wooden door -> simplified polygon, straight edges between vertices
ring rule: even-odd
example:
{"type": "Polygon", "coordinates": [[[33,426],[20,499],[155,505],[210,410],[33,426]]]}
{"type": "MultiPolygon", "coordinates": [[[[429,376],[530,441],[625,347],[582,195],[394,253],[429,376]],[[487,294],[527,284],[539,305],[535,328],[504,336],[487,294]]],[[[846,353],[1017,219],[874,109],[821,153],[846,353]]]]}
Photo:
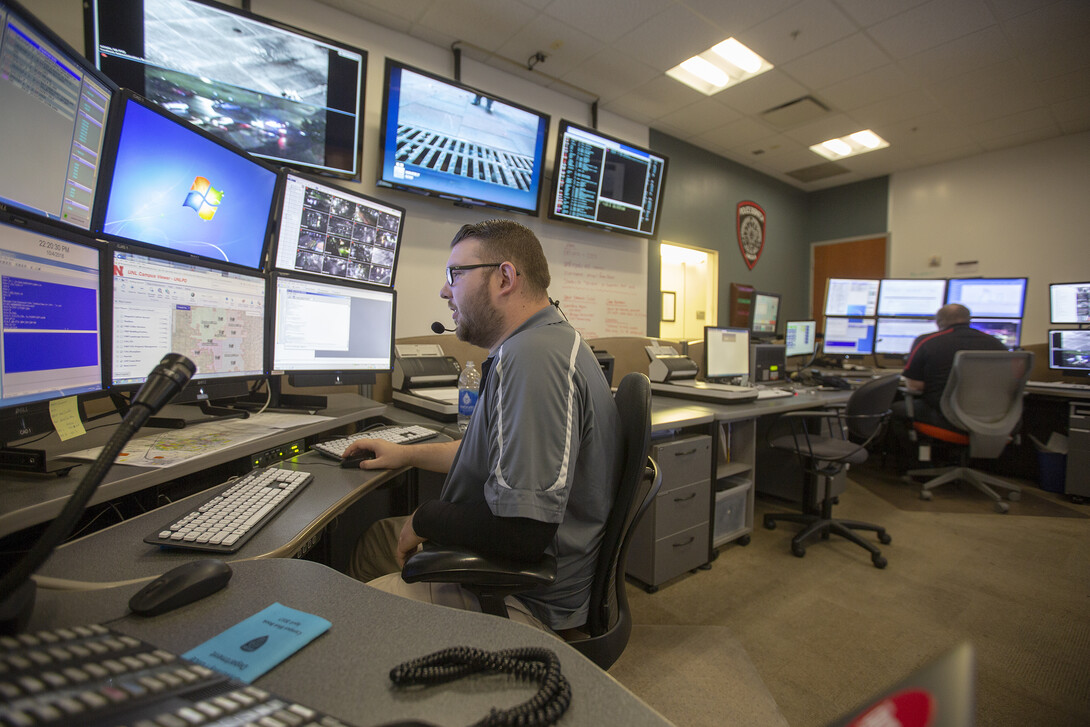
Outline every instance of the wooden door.
{"type": "Polygon", "coordinates": [[[828,278],[852,278],[881,279],[886,277],[886,259],[887,237],[882,236],[843,242],[815,243],[811,245],[813,262],[811,287],[812,293],[812,313],[819,331],[823,331],[823,311],[828,278]]]}

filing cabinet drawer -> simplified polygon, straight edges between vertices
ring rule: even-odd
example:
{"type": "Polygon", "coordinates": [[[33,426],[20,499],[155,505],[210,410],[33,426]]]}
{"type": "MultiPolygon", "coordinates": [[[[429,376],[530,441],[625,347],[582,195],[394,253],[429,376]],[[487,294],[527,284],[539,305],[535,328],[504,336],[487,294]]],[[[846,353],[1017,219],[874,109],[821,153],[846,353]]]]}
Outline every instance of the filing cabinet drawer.
{"type": "Polygon", "coordinates": [[[654,536],[656,540],[690,528],[708,520],[710,509],[710,481],[704,481],[675,489],[669,492],[659,494],[654,504],[654,509],[646,514],[645,518],[654,517],[654,536]]]}
{"type": "Polygon", "coordinates": [[[661,492],[665,493],[680,487],[709,479],[711,470],[711,438],[706,435],[690,435],[652,445],[651,455],[655,460],[662,474],[661,492]]]}
{"type": "Polygon", "coordinates": [[[652,586],[656,586],[681,574],[703,565],[708,559],[709,523],[706,521],[699,525],[656,541],[653,546],[653,554],[649,562],[643,561],[636,570],[629,568],[628,572],[640,580],[652,586]]]}

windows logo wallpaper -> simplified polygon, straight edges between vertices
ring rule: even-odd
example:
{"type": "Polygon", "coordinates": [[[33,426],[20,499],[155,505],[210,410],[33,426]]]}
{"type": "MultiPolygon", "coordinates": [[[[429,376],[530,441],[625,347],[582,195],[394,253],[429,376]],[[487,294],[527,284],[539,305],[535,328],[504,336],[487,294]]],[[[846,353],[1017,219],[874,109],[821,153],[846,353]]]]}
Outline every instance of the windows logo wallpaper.
{"type": "Polygon", "coordinates": [[[200,218],[207,221],[211,221],[215,214],[223,198],[223,192],[212,187],[208,179],[200,176],[196,177],[182,206],[191,208],[196,211],[200,218]]]}

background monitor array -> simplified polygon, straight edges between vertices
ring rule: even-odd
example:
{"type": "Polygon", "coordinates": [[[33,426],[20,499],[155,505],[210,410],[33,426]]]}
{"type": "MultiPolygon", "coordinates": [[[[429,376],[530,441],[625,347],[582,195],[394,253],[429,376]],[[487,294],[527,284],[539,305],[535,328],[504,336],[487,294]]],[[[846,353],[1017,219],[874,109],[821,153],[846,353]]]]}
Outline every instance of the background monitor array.
{"type": "Polygon", "coordinates": [[[1048,334],[1048,344],[1049,368],[1066,376],[1090,377],[1090,330],[1050,330],[1048,334]]]}
{"type": "Polygon", "coordinates": [[[362,125],[367,56],[366,51],[224,5],[200,0],[88,0],[85,21],[89,57],[114,81],[147,97],[175,115],[252,154],[280,163],[356,180],[361,178],[362,125]]]}
{"type": "Polygon", "coordinates": [[[785,353],[786,357],[797,356],[812,356],[816,351],[816,321],[787,321],[785,325],[785,353]]]}
{"type": "Polygon", "coordinates": [[[1054,324],[1090,324],[1090,282],[1079,282],[1077,283],[1056,283],[1050,284],[1050,322],[1054,324]]]}

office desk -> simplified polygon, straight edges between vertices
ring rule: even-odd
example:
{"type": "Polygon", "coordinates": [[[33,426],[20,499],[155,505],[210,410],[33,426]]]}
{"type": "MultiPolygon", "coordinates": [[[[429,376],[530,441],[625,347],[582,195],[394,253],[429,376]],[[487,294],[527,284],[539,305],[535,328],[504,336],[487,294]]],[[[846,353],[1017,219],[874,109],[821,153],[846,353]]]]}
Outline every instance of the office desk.
{"type": "MultiPolygon", "coordinates": [[[[318,414],[328,418],[215,452],[165,468],[116,466],[111,469],[88,504],[93,505],[130,494],[279,446],[295,440],[316,435],[366,419],[383,415],[386,405],[356,395],[344,394],[330,397],[330,406],[318,414]]],[[[80,462],[67,477],[61,477],[8,472],[3,473],[3,495],[0,499],[0,537],[49,521],[59,513],[89,467],[90,462],[80,462]]],[[[38,448],[49,448],[51,457],[105,444],[116,427],[103,427],[69,442],[56,444],[55,434],[38,448]]],[[[184,407],[188,419],[207,418],[191,407],[184,407]]],[[[145,427],[137,433],[138,437],[165,431],[172,431],[145,427]]]]}
{"type": "Polygon", "coordinates": [[[180,654],[275,602],[331,620],[331,629],[259,679],[255,685],[322,710],[360,727],[413,718],[441,725],[470,724],[486,716],[492,706],[507,708],[528,700],[537,689],[505,677],[470,677],[449,684],[395,691],[388,678],[389,670],[403,661],[449,647],[465,645],[490,650],[529,646],[549,648],[559,656],[562,671],[572,686],[572,703],[559,725],[669,725],[667,721],[578,652],[549,634],[504,619],[411,601],[380,592],[324,566],[309,561],[274,559],[232,563],[233,575],[226,588],[202,600],[151,619],[128,614],[127,601],[140,586],[126,586],[86,593],[40,591],[29,631],[97,622],[180,654]]]}
{"type": "Polygon", "coordinates": [[[144,537],[189,512],[231,485],[225,483],[62,545],[38,571],[38,578],[44,587],[68,587],[48,579],[104,584],[152,578],[181,563],[208,557],[217,557],[229,562],[271,558],[290,558],[303,554],[334,518],[367,493],[407,471],[342,469],[337,462],[310,452],[280,463],[282,468],[312,472],[315,478],[281,512],[264,526],[237,553],[220,555],[191,550],[164,548],[142,542],[144,537]]]}

